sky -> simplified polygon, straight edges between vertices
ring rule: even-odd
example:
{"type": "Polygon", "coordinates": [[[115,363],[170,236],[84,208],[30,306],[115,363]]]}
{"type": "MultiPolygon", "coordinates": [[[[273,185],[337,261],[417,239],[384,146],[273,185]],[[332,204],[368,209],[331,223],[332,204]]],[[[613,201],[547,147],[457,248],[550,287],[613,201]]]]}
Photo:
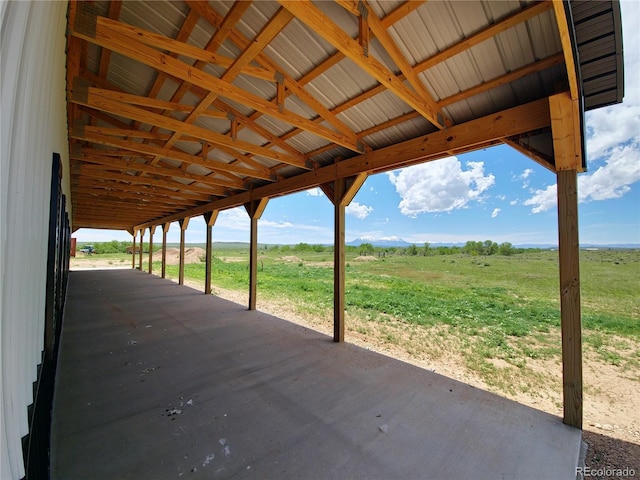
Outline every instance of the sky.
{"type": "MultiPolygon", "coordinates": [[[[556,175],[508,146],[502,145],[369,177],[346,210],[346,241],[358,238],[382,239],[399,238],[411,243],[463,243],[469,240],[507,242],[517,245],[532,244],[557,244],[556,175]]],[[[587,172],[578,175],[579,217],[580,244],[640,244],[640,84],[634,76],[640,71],[640,29],[636,26],[640,15],[640,2],[625,0],[620,2],[622,14],[625,82],[624,103],[586,113],[587,172]]],[[[271,244],[333,244],[333,206],[319,188],[312,190],[270,200],[258,225],[259,242],[271,244]]],[[[219,242],[249,242],[249,218],[243,207],[220,212],[213,230],[213,240],[219,242]]],[[[131,235],[120,231],[80,229],[73,234],[81,243],[131,239],[131,235]]],[[[202,216],[191,219],[185,235],[187,244],[205,242],[206,228],[202,216]]],[[[179,226],[173,223],[168,234],[168,243],[179,242],[179,226]]],[[[157,228],[153,242],[162,242],[162,230],[157,228]]],[[[143,240],[149,241],[148,229],[143,240]]]]}

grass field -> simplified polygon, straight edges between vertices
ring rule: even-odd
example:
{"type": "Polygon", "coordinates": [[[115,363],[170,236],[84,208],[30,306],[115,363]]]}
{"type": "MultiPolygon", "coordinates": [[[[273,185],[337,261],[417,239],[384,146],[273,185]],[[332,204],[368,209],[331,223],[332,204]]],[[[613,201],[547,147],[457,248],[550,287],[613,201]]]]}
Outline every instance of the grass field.
{"type": "MultiPolygon", "coordinates": [[[[518,388],[512,377],[526,368],[528,359],[547,359],[558,362],[560,358],[559,331],[559,297],[557,252],[546,251],[509,256],[470,256],[466,255],[428,256],[389,255],[366,261],[357,260],[358,252],[347,254],[346,283],[346,305],[348,317],[361,334],[381,336],[384,343],[411,343],[412,332],[431,331],[432,340],[409,346],[409,351],[419,356],[439,356],[446,350],[444,338],[452,335],[459,340],[454,347],[463,358],[465,365],[487,383],[501,390],[528,389],[534,385],[532,372],[525,372],[530,379],[518,388]],[[514,368],[498,368],[505,363],[514,368]]],[[[640,351],[637,347],[640,337],[640,251],[582,251],[581,259],[583,338],[586,350],[590,350],[602,361],[633,373],[640,368],[640,351]]],[[[257,296],[266,300],[288,303],[301,315],[330,317],[333,307],[332,252],[283,252],[266,249],[260,252],[257,296]]],[[[248,249],[235,247],[215,250],[212,268],[212,284],[225,289],[246,292],[248,281],[248,249]]],[[[185,265],[185,279],[204,282],[204,261],[185,265]]],[[[168,265],[168,277],[178,278],[178,266],[168,265]]],[[[159,263],[153,266],[156,272],[161,268],[159,263]]]]}

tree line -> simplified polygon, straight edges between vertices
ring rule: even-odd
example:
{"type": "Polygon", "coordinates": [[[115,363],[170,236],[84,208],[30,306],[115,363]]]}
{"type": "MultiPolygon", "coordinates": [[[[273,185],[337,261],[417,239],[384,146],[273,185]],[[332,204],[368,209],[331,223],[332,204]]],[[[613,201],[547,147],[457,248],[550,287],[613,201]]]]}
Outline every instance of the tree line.
{"type": "MultiPolygon", "coordinates": [[[[490,240],[483,241],[467,241],[464,246],[434,246],[427,242],[420,246],[413,244],[407,247],[376,247],[370,243],[363,243],[358,246],[345,246],[346,252],[357,253],[361,255],[392,254],[415,256],[424,256],[466,254],[474,256],[483,256],[498,255],[507,256],[537,249],[529,249],[517,248],[507,241],[500,244],[490,240]]],[[[295,245],[282,245],[264,246],[265,249],[270,249],[275,252],[288,253],[304,252],[333,253],[333,246],[328,245],[312,244],[302,242],[295,245]]],[[[92,243],[97,253],[127,253],[127,248],[132,246],[132,242],[113,240],[109,242],[92,243]]],[[[143,251],[148,252],[148,243],[144,242],[143,251]]],[[[79,250],[90,243],[82,243],[77,246],[79,250]]]]}
{"type": "MultiPolygon", "coordinates": [[[[510,242],[499,243],[489,240],[483,242],[479,241],[467,241],[464,246],[432,246],[428,241],[421,246],[414,244],[407,247],[376,247],[370,243],[363,243],[358,246],[346,246],[345,250],[352,253],[356,252],[362,255],[374,255],[380,253],[395,254],[415,256],[449,255],[456,254],[466,254],[474,256],[480,256],[499,255],[508,256],[526,251],[531,251],[532,249],[515,248],[510,242]]],[[[271,247],[272,250],[284,253],[291,252],[333,252],[333,246],[303,243],[299,243],[295,245],[275,245],[271,247]]]]}

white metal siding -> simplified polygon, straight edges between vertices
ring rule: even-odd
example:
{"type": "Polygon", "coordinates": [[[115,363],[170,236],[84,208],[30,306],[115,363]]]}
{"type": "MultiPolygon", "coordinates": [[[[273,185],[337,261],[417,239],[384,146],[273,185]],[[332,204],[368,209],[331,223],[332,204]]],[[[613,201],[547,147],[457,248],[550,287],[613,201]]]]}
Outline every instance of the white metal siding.
{"type": "Polygon", "coordinates": [[[18,479],[25,475],[21,440],[28,432],[27,406],[33,402],[32,385],[36,378],[43,348],[48,224],[52,156],[55,151],[62,156],[64,173],[63,190],[69,199],[69,173],[65,95],[65,50],[66,2],[2,2],[1,85],[1,106],[0,241],[0,356],[1,360],[0,411],[0,479],[18,479]]]}

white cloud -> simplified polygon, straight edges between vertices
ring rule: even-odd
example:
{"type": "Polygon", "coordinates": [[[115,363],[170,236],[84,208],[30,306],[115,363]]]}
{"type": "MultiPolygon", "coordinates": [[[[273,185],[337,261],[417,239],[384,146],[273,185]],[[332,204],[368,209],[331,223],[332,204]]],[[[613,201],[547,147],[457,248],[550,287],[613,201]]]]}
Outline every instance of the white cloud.
{"type": "Polygon", "coordinates": [[[521,179],[526,179],[533,173],[533,169],[525,169],[521,175],[518,177],[521,179]]]}
{"type": "Polygon", "coordinates": [[[248,232],[250,225],[250,220],[246,210],[242,207],[239,207],[221,211],[216,221],[216,227],[221,227],[248,232]]]}
{"type": "Polygon", "coordinates": [[[512,200],[509,204],[512,206],[514,206],[518,205],[518,200],[512,200]]]}
{"type": "Polygon", "coordinates": [[[491,218],[496,218],[501,210],[500,208],[495,208],[492,213],[491,216],[491,218]]]}
{"type": "Polygon", "coordinates": [[[294,227],[294,224],[287,222],[280,221],[276,222],[267,220],[261,220],[260,222],[260,226],[263,227],[268,227],[280,229],[285,228],[290,228],[294,227]]]}
{"type": "Polygon", "coordinates": [[[373,207],[368,206],[360,204],[357,202],[353,201],[346,207],[345,211],[347,214],[352,215],[360,219],[364,219],[373,211],[373,207]]]}
{"type": "Polygon", "coordinates": [[[493,174],[485,175],[483,162],[469,162],[465,165],[469,168],[465,171],[456,157],[448,157],[440,160],[410,167],[399,170],[397,174],[393,172],[388,173],[388,177],[402,199],[399,205],[402,214],[413,217],[421,213],[449,212],[456,209],[466,208],[469,202],[483,200],[482,194],[496,182],[493,174]]]}
{"type": "MultiPolygon", "coordinates": [[[[640,142],[624,146],[619,146],[612,150],[604,165],[599,167],[592,173],[578,175],[578,199],[579,203],[619,198],[629,191],[633,183],[640,181],[640,142]]],[[[532,213],[540,213],[556,207],[557,203],[557,187],[555,184],[535,191],[533,196],[523,203],[528,206],[532,206],[532,213]]]]}
{"type": "Polygon", "coordinates": [[[555,208],[557,201],[557,184],[549,185],[544,189],[539,189],[535,191],[533,196],[523,202],[524,205],[533,207],[532,210],[533,213],[540,213],[555,208]]]}
{"type": "Polygon", "coordinates": [[[305,193],[310,196],[319,197],[317,196],[322,196],[323,193],[321,189],[317,187],[305,191],[307,192],[305,193]]]}

